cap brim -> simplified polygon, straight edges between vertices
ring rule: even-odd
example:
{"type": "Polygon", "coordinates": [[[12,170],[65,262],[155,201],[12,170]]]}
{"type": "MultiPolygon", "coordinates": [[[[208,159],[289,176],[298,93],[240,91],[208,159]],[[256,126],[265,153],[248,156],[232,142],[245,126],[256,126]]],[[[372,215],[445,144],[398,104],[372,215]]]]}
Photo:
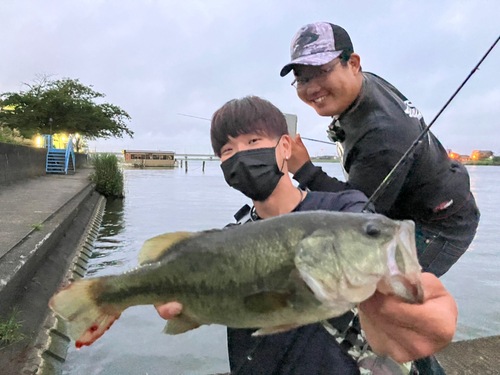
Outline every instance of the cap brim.
{"type": "Polygon", "coordinates": [[[311,55],[303,56],[293,60],[282,68],[280,75],[282,77],[286,76],[293,68],[294,65],[301,65],[320,66],[328,63],[339,56],[343,51],[335,51],[333,52],[326,52],[313,54],[311,55]]]}

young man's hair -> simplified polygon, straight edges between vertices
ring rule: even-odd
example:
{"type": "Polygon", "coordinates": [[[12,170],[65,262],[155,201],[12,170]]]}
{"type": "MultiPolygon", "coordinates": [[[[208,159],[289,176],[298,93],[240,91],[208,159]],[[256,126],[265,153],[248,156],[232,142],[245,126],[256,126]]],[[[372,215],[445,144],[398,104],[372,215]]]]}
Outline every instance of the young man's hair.
{"type": "MultiPolygon", "coordinates": [[[[350,59],[353,52],[352,50],[344,50],[346,51],[342,51],[342,52],[339,56],[340,62],[343,67],[346,67],[350,59]]],[[[362,72],[362,68],[360,65],[359,72],[362,72]]]]}
{"type": "Polygon", "coordinates": [[[350,59],[351,56],[353,52],[352,50],[344,50],[346,51],[342,51],[342,52],[339,56],[340,61],[341,65],[345,67],[350,59]]]}
{"type": "Polygon", "coordinates": [[[211,131],[211,140],[214,153],[220,157],[222,148],[229,140],[229,136],[235,138],[240,135],[253,133],[273,138],[278,138],[285,134],[289,134],[285,118],[281,111],[268,101],[255,96],[248,96],[241,99],[234,99],[228,102],[215,112],[212,118],[211,131]]]}

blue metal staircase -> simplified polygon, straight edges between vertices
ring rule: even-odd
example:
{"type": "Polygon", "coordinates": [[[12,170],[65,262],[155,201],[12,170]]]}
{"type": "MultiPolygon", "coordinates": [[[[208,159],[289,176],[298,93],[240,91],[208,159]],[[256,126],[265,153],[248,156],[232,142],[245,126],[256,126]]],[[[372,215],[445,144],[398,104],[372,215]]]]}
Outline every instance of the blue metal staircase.
{"type": "Polygon", "coordinates": [[[70,136],[66,149],[57,149],[53,147],[52,136],[48,135],[43,135],[44,141],[44,146],[48,149],[46,167],[46,172],[54,174],[67,174],[69,170],[75,172],[75,156],[74,152],[73,143],[70,136]]]}

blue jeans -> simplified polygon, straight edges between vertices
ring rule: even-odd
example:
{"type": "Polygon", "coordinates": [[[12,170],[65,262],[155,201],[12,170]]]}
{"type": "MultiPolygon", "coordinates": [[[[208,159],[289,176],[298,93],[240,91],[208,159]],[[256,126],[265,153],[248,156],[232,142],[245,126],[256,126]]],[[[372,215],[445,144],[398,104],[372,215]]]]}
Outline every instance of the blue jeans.
{"type": "Polygon", "coordinates": [[[416,245],[420,264],[424,272],[431,272],[439,278],[448,271],[466,251],[474,238],[479,221],[479,213],[474,201],[470,201],[470,207],[464,207],[467,220],[461,220],[456,223],[445,225],[438,222],[430,224],[415,222],[416,245]]]}

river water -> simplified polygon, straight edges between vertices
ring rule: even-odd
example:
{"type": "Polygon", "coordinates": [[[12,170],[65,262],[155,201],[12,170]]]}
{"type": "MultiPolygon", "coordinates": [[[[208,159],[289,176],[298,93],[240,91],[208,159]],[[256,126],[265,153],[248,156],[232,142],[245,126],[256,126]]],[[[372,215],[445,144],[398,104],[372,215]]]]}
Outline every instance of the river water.
{"type": "MultiPolygon", "coordinates": [[[[162,233],[177,231],[196,231],[213,228],[219,228],[232,221],[232,215],[244,204],[249,202],[244,196],[226,185],[218,161],[208,162],[203,173],[201,162],[190,161],[187,174],[183,169],[129,169],[124,171],[126,196],[124,200],[108,201],[102,225],[89,266],[88,277],[116,274],[137,266],[137,256],[145,240],[162,233]]],[[[161,333],[165,322],[158,315],[152,306],[137,306],[126,310],[106,334],[89,347],[78,350],[70,347],[63,374],[81,375],[184,374],[209,374],[227,372],[228,368],[225,326],[205,326],[178,336],[169,336],[161,333]]],[[[456,299],[459,309],[459,320],[455,340],[460,340],[500,334],[500,259],[498,252],[500,245],[500,234],[496,220],[500,211],[500,195],[496,189],[500,184],[500,167],[486,166],[469,166],[472,189],[482,214],[477,235],[469,250],[441,280],[456,299]]],[[[329,175],[344,180],[339,163],[322,163],[322,167],[329,175]]]]}

